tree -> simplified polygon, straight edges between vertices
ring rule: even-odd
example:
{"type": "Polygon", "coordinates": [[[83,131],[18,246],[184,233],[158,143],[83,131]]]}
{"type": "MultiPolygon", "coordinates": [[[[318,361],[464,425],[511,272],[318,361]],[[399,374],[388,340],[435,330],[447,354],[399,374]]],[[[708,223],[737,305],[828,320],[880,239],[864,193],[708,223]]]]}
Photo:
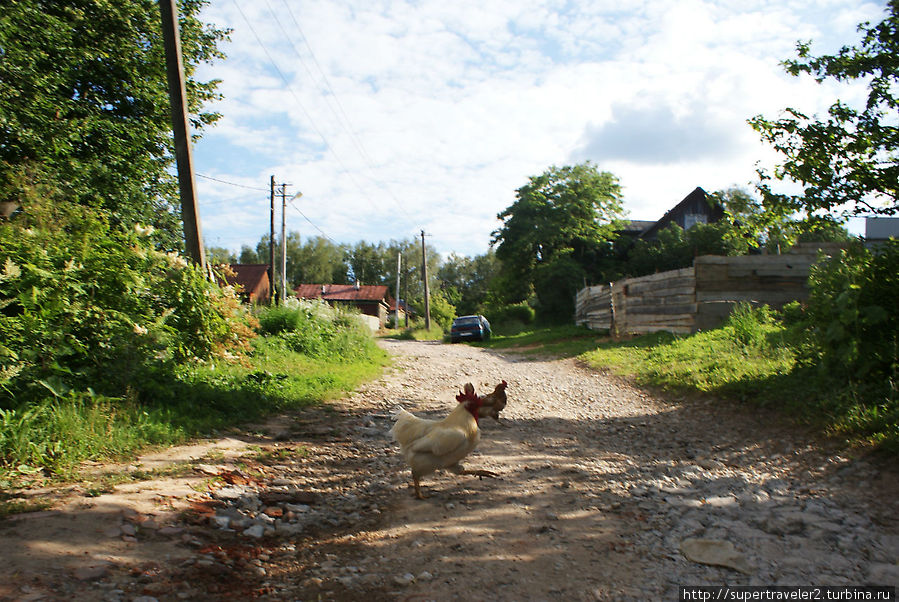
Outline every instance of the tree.
{"type": "MultiPolygon", "coordinates": [[[[390,259],[387,255],[387,250],[382,242],[376,245],[360,240],[349,252],[349,267],[353,279],[363,284],[391,284],[385,281],[388,271],[385,265],[390,259]]],[[[394,267],[396,260],[394,255],[393,262],[394,267]]],[[[395,267],[393,273],[395,274],[395,267]]]]}
{"type": "Polygon", "coordinates": [[[895,215],[899,210],[899,99],[896,94],[899,77],[899,0],[889,0],[887,7],[888,17],[874,27],[865,22],[858,27],[863,36],[859,46],[844,46],[836,55],[812,56],[809,43],[797,43],[797,60],[788,60],[783,63],[787,72],[795,76],[810,74],[820,83],[829,78],[841,82],[866,81],[868,93],[864,108],[853,108],[839,100],[830,107],[826,118],[810,117],[796,109],[787,108],[783,117],[772,122],[758,115],[749,124],[786,159],[771,175],[763,169],[759,170],[760,181],[758,188],[762,194],[765,214],[775,219],[797,213],[822,219],[839,220],[859,214],[895,215]],[[803,187],[802,194],[793,195],[775,192],[771,187],[773,179],[797,182],[803,187]]]}
{"type": "Polygon", "coordinates": [[[226,264],[232,264],[237,263],[237,256],[226,248],[212,246],[214,247],[206,247],[205,254],[206,252],[207,262],[213,265],[226,264]]]}
{"type": "MultiPolygon", "coordinates": [[[[498,286],[502,287],[506,302],[514,303],[526,299],[536,280],[539,267],[552,264],[557,255],[564,254],[565,273],[572,277],[582,277],[589,272],[590,257],[594,255],[599,247],[610,245],[615,236],[615,224],[623,212],[620,187],[617,178],[609,172],[601,172],[590,161],[576,166],[552,167],[539,176],[529,178],[528,184],[516,190],[516,202],[499,214],[498,218],[503,221],[503,226],[494,232],[492,242],[502,266],[498,286]],[[580,267],[581,271],[572,269],[572,262],[580,267]]],[[[540,280],[548,284],[549,279],[544,275],[540,280]]],[[[551,294],[547,288],[544,293],[551,294]]]]}
{"type": "Polygon", "coordinates": [[[483,313],[491,285],[499,271],[499,263],[493,250],[489,250],[487,253],[471,258],[453,253],[442,263],[437,273],[441,289],[449,301],[455,306],[457,315],[466,315],[483,313]]]}
{"type": "MultiPolygon", "coordinates": [[[[25,172],[34,183],[50,182],[71,200],[103,209],[115,222],[127,226],[137,223],[154,225],[158,232],[169,235],[163,244],[181,246],[177,184],[169,168],[172,163],[171,124],[159,9],[156,0],[123,0],[115,3],[98,0],[9,0],[0,12],[0,171],[25,172]]],[[[201,24],[197,18],[206,0],[182,0],[180,4],[182,50],[191,120],[195,133],[217,120],[218,114],[201,110],[204,103],[217,97],[217,81],[200,82],[193,77],[198,64],[224,56],[215,46],[228,32],[201,24]]]]}

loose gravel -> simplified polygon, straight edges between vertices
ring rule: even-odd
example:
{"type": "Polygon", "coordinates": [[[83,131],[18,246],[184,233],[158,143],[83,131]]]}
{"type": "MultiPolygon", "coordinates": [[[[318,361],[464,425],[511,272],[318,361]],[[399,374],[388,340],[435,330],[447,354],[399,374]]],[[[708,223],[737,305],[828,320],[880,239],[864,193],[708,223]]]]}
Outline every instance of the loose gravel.
{"type": "MultiPolygon", "coordinates": [[[[102,538],[130,547],[132,557],[85,553],[88,560],[54,571],[52,561],[34,575],[17,563],[19,579],[0,592],[0,599],[208,600],[227,599],[310,600],[677,600],[680,585],[899,585],[899,481],[895,465],[849,451],[785,421],[780,415],[714,399],[672,399],[578,365],[576,361],[426,342],[383,341],[396,361],[386,375],[333,405],[334,411],[315,409],[277,418],[238,437],[251,445],[233,457],[195,457],[193,488],[166,499],[172,510],[122,507],[96,528],[98,542],[78,542],[88,550],[102,549],[102,538]],[[500,420],[481,419],[482,441],[465,466],[499,472],[498,480],[439,473],[422,480],[427,500],[414,499],[409,472],[387,432],[397,405],[424,417],[442,417],[455,405],[454,394],[468,381],[484,394],[506,379],[509,402],[500,420]]],[[[33,546],[39,522],[59,519],[57,515],[18,520],[0,529],[0,535],[33,546]]],[[[74,521],[77,504],[59,514],[74,521]]]]}

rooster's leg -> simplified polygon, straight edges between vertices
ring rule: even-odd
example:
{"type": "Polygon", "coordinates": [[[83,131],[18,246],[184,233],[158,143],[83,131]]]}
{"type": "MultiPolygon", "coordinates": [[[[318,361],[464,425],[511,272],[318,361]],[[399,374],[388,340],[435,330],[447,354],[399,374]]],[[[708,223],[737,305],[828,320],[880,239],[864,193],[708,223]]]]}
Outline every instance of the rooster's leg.
{"type": "Polygon", "coordinates": [[[427,497],[422,494],[420,486],[420,481],[417,475],[413,474],[413,480],[416,498],[424,500],[427,497]]]}

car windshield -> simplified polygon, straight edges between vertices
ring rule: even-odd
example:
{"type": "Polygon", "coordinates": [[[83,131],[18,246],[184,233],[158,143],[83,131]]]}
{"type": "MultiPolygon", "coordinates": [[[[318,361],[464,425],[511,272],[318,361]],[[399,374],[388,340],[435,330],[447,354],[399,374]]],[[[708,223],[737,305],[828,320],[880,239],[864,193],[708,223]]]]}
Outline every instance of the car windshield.
{"type": "Polygon", "coordinates": [[[479,324],[479,320],[477,316],[467,317],[457,318],[454,322],[455,325],[460,326],[470,326],[479,324]]]}

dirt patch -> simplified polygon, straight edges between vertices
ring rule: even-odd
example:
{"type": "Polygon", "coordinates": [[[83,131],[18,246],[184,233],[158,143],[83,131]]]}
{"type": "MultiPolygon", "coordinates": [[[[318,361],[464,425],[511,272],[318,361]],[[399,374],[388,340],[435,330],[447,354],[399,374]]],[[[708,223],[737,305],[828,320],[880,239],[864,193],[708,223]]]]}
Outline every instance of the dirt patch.
{"type": "Polygon", "coordinates": [[[143,595],[160,600],[300,599],[371,600],[676,599],[678,584],[896,583],[899,536],[895,468],[870,458],[854,458],[760,412],[713,399],[672,401],[564,360],[540,359],[460,345],[385,340],[397,363],[384,377],[333,405],[334,411],[312,410],[281,416],[226,439],[154,453],[125,466],[95,467],[100,472],[182,466],[177,475],[116,486],[114,491],[89,498],[75,487],[62,492],[50,511],[16,516],[0,522],[0,549],[4,549],[0,600],[132,600],[143,595]],[[413,499],[408,471],[387,433],[397,404],[421,416],[442,417],[455,405],[454,394],[468,381],[484,392],[506,379],[510,401],[500,421],[482,420],[482,442],[465,465],[499,472],[499,480],[439,473],[422,481],[428,500],[413,499]],[[679,550],[684,540],[725,541],[747,573],[687,560],[679,550]]]}

